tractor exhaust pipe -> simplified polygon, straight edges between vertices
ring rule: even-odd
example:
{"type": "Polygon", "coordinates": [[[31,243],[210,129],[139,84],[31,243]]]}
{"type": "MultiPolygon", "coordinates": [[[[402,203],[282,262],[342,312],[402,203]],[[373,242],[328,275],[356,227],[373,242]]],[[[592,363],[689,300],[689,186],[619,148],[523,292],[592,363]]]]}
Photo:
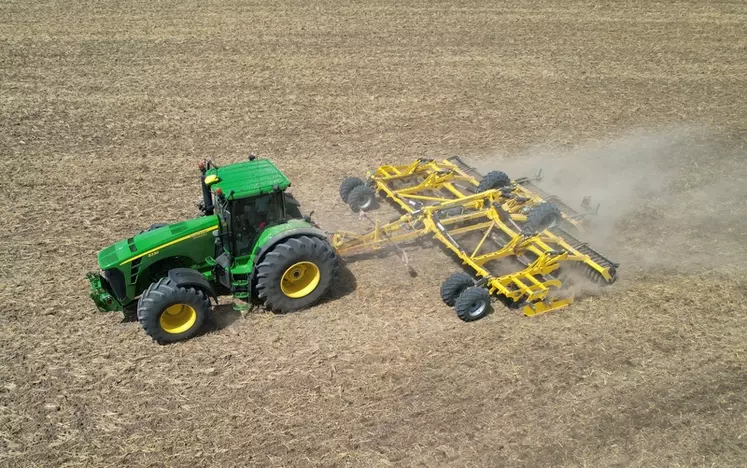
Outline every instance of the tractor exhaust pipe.
{"type": "Polygon", "coordinates": [[[205,182],[205,178],[206,168],[204,163],[200,163],[199,168],[200,168],[201,176],[200,178],[203,196],[203,202],[204,208],[203,210],[206,216],[212,215],[214,212],[214,207],[210,189],[208,187],[205,182]]]}

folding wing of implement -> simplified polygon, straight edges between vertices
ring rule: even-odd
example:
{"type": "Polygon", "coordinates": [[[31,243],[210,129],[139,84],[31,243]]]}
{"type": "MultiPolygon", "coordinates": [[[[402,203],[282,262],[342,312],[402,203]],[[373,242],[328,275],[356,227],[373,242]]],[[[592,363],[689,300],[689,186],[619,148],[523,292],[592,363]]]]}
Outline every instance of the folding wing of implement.
{"type": "Polygon", "coordinates": [[[349,258],[423,238],[434,238],[459,259],[467,271],[451,274],[441,286],[441,297],[448,305],[453,306],[461,320],[470,321],[483,317],[489,311],[491,295],[509,308],[520,309],[528,317],[569,306],[574,298],[571,288],[566,287],[582,278],[603,285],[612,284],[616,279],[617,264],[604,257],[577,239],[587,227],[588,214],[593,214],[588,197],[581,203],[584,212],[579,213],[533,184],[540,177],[511,180],[504,172],[494,171],[483,176],[457,156],[442,161],[418,160],[407,166],[384,165],[368,173],[366,180],[354,177],[345,178],[340,187],[341,198],[363,216],[375,205],[377,192],[400,208],[405,214],[386,224],[375,223],[375,228],[367,233],[338,232],[332,235],[332,243],[340,256],[349,258]]]}

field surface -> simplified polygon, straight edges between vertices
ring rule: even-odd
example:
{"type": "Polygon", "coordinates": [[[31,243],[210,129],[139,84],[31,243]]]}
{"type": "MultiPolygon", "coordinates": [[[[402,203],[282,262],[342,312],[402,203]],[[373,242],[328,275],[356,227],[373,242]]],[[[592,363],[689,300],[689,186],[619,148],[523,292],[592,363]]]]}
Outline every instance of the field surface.
{"type": "Polygon", "coordinates": [[[0,301],[0,465],[9,466],[747,466],[747,189],[747,3],[740,1],[354,1],[1,1],[0,6],[0,301]],[[419,275],[412,277],[395,256],[349,263],[329,300],[310,310],[279,317],[258,308],[242,319],[220,306],[205,335],[163,348],[151,342],[136,323],[121,323],[121,314],[97,314],[87,295],[86,272],[96,268],[96,251],[155,222],[173,222],[197,215],[198,161],[208,157],[220,164],[245,159],[250,152],[273,159],[293,181],[293,194],[325,229],[366,229],[336,194],[340,180],[384,163],[406,163],[415,158],[461,155],[483,170],[503,169],[516,178],[544,168],[545,185],[575,206],[586,193],[602,204],[593,246],[620,263],[620,280],[609,289],[589,292],[568,309],[531,319],[499,307],[484,320],[465,325],[437,297],[441,281],[458,267],[437,248],[413,247],[407,250],[419,275]]]}

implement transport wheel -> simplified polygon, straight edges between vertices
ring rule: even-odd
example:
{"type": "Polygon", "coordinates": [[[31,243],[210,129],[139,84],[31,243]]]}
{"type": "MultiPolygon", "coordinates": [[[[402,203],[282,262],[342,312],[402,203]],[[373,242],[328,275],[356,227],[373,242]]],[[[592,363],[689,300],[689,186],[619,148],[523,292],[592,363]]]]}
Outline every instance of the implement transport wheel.
{"type": "Polygon", "coordinates": [[[373,189],[365,185],[361,185],[352,189],[348,195],[347,202],[352,210],[355,212],[364,211],[368,211],[374,207],[375,203],[375,193],[373,189]]]}
{"type": "Polygon", "coordinates": [[[341,199],[346,203],[348,203],[348,197],[351,191],[355,188],[359,186],[365,185],[364,181],[357,177],[346,177],[340,185],[339,191],[341,199]]]}
{"type": "Polygon", "coordinates": [[[491,171],[480,181],[477,187],[477,192],[483,192],[488,190],[501,188],[510,185],[511,183],[510,177],[505,173],[501,171],[491,171]]]}
{"type": "Polygon", "coordinates": [[[320,238],[305,236],[285,239],[272,247],[257,267],[257,283],[256,288],[258,297],[263,300],[267,308],[283,313],[299,310],[310,306],[319,300],[331,287],[337,276],[339,268],[338,257],[329,244],[320,238]]]}
{"type": "Polygon", "coordinates": [[[527,219],[524,225],[524,230],[531,232],[540,232],[553,227],[561,221],[562,217],[561,212],[556,206],[549,203],[541,203],[531,208],[527,215],[527,219]]]}
{"type": "Polygon", "coordinates": [[[463,272],[458,272],[450,275],[442,284],[440,291],[441,298],[447,306],[454,306],[456,300],[461,293],[470,286],[474,286],[474,282],[470,276],[463,272]]]}
{"type": "Polygon", "coordinates": [[[153,340],[162,345],[173,342],[189,339],[195,335],[203,324],[211,308],[211,304],[207,295],[203,292],[194,288],[186,288],[178,286],[168,278],[163,278],[151,284],[141,296],[138,303],[137,314],[138,320],[145,331],[153,340]]]}
{"type": "Polygon", "coordinates": [[[482,287],[472,286],[464,290],[458,297],[455,302],[455,309],[458,317],[463,321],[468,322],[480,319],[489,313],[490,309],[490,295],[488,290],[482,287]]]}

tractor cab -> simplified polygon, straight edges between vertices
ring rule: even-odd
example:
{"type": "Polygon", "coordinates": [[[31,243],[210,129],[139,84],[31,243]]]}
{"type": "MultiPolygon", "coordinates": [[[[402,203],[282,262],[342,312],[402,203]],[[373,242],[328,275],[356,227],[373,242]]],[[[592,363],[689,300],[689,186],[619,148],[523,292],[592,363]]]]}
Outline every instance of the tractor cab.
{"type": "Polygon", "coordinates": [[[234,229],[235,246],[234,251],[236,256],[248,255],[258,233],[267,227],[284,221],[285,215],[283,193],[279,192],[240,199],[233,201],[232,222],[234,229]]]}
{"type": "Polygon", "coordinates": [[[219,228],[216,234],[220,251],[226,252],[233,258],[242,257],[250,254],[259,233],[266,228],[283,223],[292,217],[287,213],[296,214],[293,205],[298,203],[290,197],[290,202],[286,196],[285,190],[290,186],[290,182],[270,160],[257,160],[253,156],[247,161],[220,168],[215,166],[210,162],[201,165],[205,214],[215,214],[219,220],[219,228]],[[291,204],[291,209],[287,210],[287,204],[291,204]]]}
{"type": "Polygon", "coordinates": [[[232,257],[241,257],[251,254],[251,249],[259,233],[266,228],[282,223],[286,220],[284,197],[282,192],[269,193],[246,198],[232,199],[222,194],[220,190],[217,196],[218,202],[215,207],[215,213],[219,220],[219,228],[217,234],[222,250],[229,252],[232,257]]]}

